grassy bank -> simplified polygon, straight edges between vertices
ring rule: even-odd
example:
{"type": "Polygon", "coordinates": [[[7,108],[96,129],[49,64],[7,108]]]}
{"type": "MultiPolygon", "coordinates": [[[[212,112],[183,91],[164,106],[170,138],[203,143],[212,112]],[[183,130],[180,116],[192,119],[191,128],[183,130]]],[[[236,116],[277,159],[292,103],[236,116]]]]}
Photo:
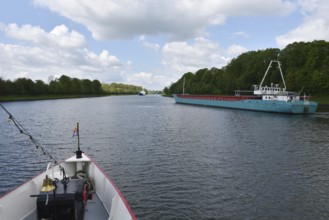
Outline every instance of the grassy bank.
{"type": "Polygon", "coordinates": [[[311,100],[314,101],[318,102],[320,105],[329,105],[329,95],[315,95],[311,97],[311,100]]]}

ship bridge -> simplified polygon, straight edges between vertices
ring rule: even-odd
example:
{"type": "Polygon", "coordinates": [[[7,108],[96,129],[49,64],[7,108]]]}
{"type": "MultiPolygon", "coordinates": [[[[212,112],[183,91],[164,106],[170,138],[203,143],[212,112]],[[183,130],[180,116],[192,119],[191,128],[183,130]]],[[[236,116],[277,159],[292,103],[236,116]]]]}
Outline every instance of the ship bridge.
{"type": "Polygon", "coordinates": [[[287,93],[285,88],[283,88],[279,87],[279,84],[275,84],[275,86],[274,87],[272,82],[271,85],[272,86],[264,86],[253,85],[254,87],[254,95],[286,95],[287,93]]]}

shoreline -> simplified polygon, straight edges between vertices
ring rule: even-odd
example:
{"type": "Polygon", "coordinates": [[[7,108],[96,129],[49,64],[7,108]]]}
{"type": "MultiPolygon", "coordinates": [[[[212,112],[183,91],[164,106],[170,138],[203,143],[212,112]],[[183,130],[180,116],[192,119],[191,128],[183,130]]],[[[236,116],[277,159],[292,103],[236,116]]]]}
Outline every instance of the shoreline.
{"type": "Polygon", "coordinates": [[[0,95],[0,102],[6,102],[25,101],[32,101],[47,100],[66,99],[86,98],[93,98],[111,96],[132,95],[136,95],[134,94],[107,94],[103,95],[65,95],[57,96],[58,95],[51,96],[53,95],[46,96],[48,95],[42,96],[3,96],[1,97],[0,95]]]}
{"type": "Polygon", "coordinates": [[[55,96],[57,95],[51,96],[52,95],[48,96],[6,96],[0,97],[0,102],[6,102],[23,101],[29,101],[46,100],[61,99],[65,99],[82,98],[100,97],[105,96],[103,95],[93,95],[87,96],[79,95],[55,96]]]}

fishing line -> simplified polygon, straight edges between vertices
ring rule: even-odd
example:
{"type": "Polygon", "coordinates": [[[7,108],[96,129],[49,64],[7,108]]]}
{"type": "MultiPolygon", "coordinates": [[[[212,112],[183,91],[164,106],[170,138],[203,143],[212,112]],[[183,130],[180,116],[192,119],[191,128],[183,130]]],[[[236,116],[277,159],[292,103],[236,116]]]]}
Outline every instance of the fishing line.
{"type": "Polygon", "coordinates": [[[36,149],[38,149],[42,151],[43,155],[47,155],[52,161],[53,159],[54,164],[56,164],[58,163],[56,159],[43,147],[41,145],[27,130],[23,127],[9,111],[0,103],[0,106],[9,116],[8,120],[12,121],[15,126],[19,131],[21,135],[26,135],[33,144],[35,145],[36,149]]]}

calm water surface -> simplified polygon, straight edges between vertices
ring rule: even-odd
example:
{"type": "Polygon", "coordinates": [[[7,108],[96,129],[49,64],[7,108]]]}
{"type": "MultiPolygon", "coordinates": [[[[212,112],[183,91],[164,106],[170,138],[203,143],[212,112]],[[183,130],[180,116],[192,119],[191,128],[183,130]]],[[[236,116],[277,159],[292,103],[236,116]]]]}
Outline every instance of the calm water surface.
{"type": "MultiPolygon", "coordinates": [[[[329,219],[329,113],[319,113],[307,116],[295,116],[190,106],[174,104],[174,99],[157,96],[124,96],[96,98],[3,103],[4,105],[29,132],[58,160],[64,160],[76,150],[76,140],[72,138],[72,131],[78,120],[80,125],[81,146],[85,152],[96,160],[111,177],[124,195],[139,219],[329,219]]],[[[47,158],[38,150],[7,121],[8,116],[0,110],[0,195],[27,180],[46,168],[47,158]]]]}

